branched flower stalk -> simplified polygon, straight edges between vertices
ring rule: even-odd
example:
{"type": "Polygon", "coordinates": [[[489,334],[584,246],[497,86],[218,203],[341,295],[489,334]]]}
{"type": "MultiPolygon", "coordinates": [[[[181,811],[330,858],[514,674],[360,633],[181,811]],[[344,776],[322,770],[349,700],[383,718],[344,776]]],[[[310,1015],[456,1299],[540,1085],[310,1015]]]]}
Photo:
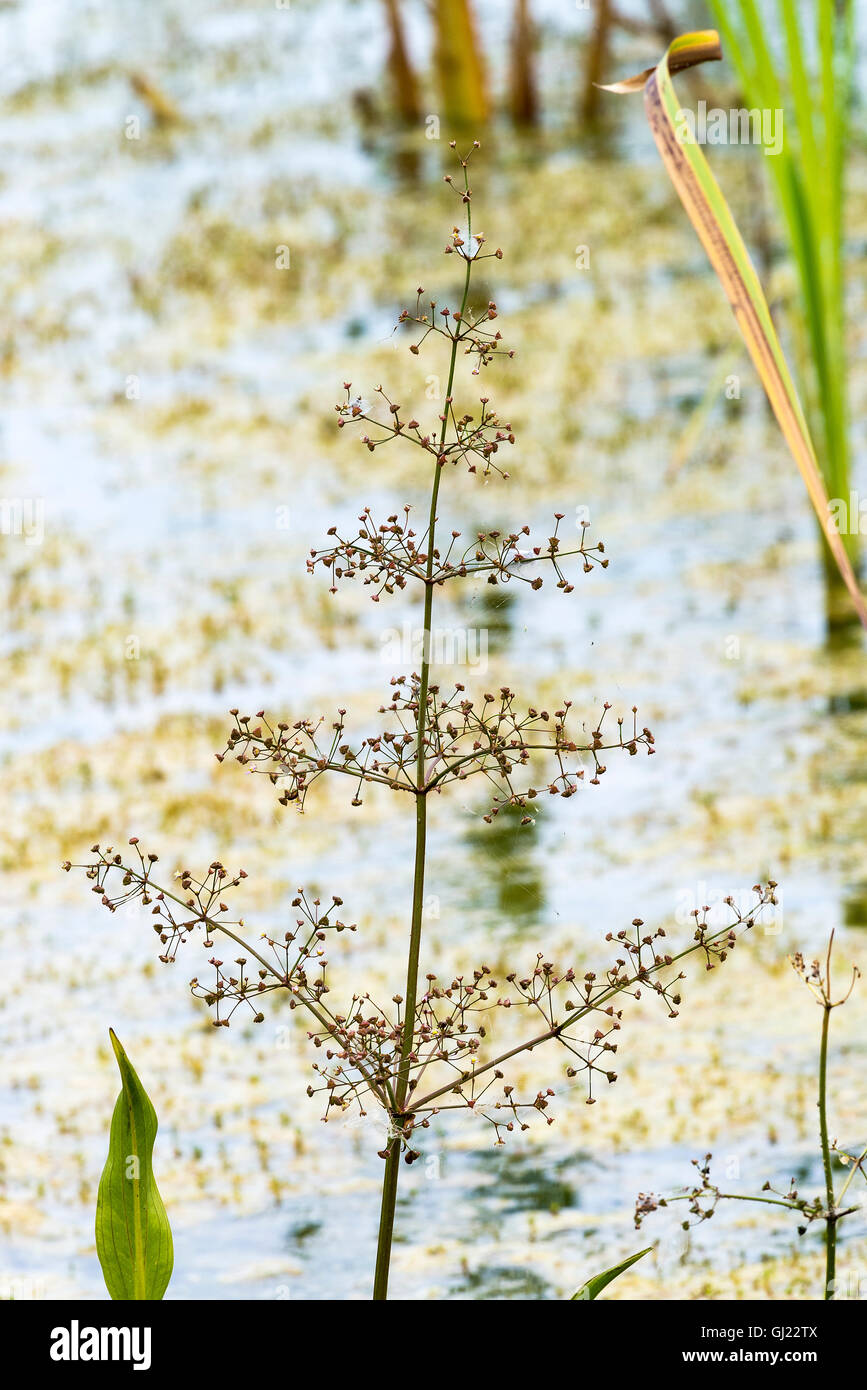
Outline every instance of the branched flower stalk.
{"type": "Polygon", "coordinates": [[[510,971],[499,981],[484,962],[467,975],[420,973],[429,803],[454,783],[480,777],[490,795],[487,824],[509,806],[529,825],[540,794],[572,798],[582,784],[599,785],[608,752],[655,753],[653,735],[636,716],[613,718],[607,702],[589,731],[575,725],[568,698],[551,711],[522,703],[507,685],[470,696],[461,682],[445,690],[432,672],[431,645],[434,595],[455,580],[484,580],[495,587],[518,580],[538,590],[549,567],[561,592],[572,594],[571,568],[607,567],[603,542],[590,543],[583,527],[574,544],[563,544],[557,514],[551,536],[534,541],[526,524],[507,534],[490,530],[465,541],[455,529],[439,535],[440,488],[450,466],[508,479],[499,457],[515,436],[482,395],[476,414],[460,410],[453,395],[459,358],[470,358],[472,376],[513,353],[502,346],[494,301],[479,311],[468,310],[472,274],[478,260],[501,257],[472,226],[471,153],[459,160],[460,182],[446,176],[465,210],[465,227],[454,229],[445,250],[463,263],[463,285],[458,309],[418,300],[399,320],[414,331],[411,354],[432,338],[446,347],[448,367],[443,411],[428,429],[378,387],[376,408],[344,383],[345,398],[336,406],[338,426],[357,425],[370,452],[399,440],[418,449],[431,474],[427,526],[416,531],[409,506],[378,523],[365,506],[355,535],[331,528],[327,547],[310,550],[308,570],[326,570],[333,590],[360,577],[375,601],[413,587],[423,602],[423,645],[419,671],[394,676],[380,712],[387,727],[358,740],[346,732],[346,711],[288,722],[232,712],[234,723],[219,761],[230,755],[277,786],[281,803],[303,810],[312,785],[326,774],[347,778],[353,807],[361,805],[366,784],[378,785],[414,798],[415,842],[405,981],[386,1002],[362,990],[341,1005],[331,1003],[326,940],[354,928],[340,918],[341,898],[324,903],[298,889],[292,929],[253,942],[242,918],[232,918],[226,899],[246,876],[215,861],[201,878],[183,869],[169,886],[157,879],[157,855],[143,852],[134,836],[128,856],[95,844],[83,871],[109,911],[133,900],[150,909],[166,964],[193,933],[202,931],[211,975],[192,980],[192,992],[214,1009],[214,1026],[228,1027],[237,1013],[261,1024],[264,996],[279,991],[308,1016],[308,1037],[317,1054],[308,1095],[324,1099],[324,1116],[377,1107],[385,1117],[384,1172],[373,1298],[387,1297],[400,1158],[417,1160],[416,1133],[445,1111],[469,1110],[491,1125],[497,1143],[538,1115],[550,1124],[551,1087],[523,1096],[508,1079],[509,1064],[545,1044],[557,1043],[566,1055],[566,1077],[585,1076],[590,1105],[599,1079],[612,1083],[624,1002],[650,990],[674,1019],[681,1003],[679,962],[695,953],[713,970],[774,898],[775,884],[755,888],[755,901],[745,913],[729,898],[730,921],[721,928],[697,909],[693,939],[680,950],[668,950],[663,927],[649,932],[640,918],[608,937],[615,958],[600,974],[559,966],[540,952],[525,971],[510,971]],[[530,1022],[511,1046],[491,1047],[492,1020],[508,1015],[530,1022]],[[216,940],[229,944],[229,961],[217,954],[216,940]]]}
{"type": "Polygon", "coordinates": [[[819,1118],[819,1136],[825,1192],[808,1199],[800,1193],[793,1177],[785,1190],[777,1190],[766,1180],[760,1194],[723,1192],[711,1179],[711,1153],[692,1161],[699,1179],[688,1191],[664,1198],[642,1193],[638,1197],[635,1210],[635,1226],[640,1227],[646,1215],[673,1202],[687,1201],[691,1216],[681,1223],[684,1230],[710,1219],[721,1201],[751,1202],[785,1208],[799,1216],[798,1234],[803,1236],[815,1221],[824,1222],[825,1263],[824,1300],[833,1300],[837,1293],[836,1263],[837,1237],[840,1221],[861,1209],[859,1205],[845,1205],[848,1192],[858,1173],[867,1182],[867,1145],[855,1155],[844,1150],[829,1135],[827,1098],[829,1029],[832,1011],[848,1002],[860,973],[856,966],[852,967],[847,989],[836,999],[833,994],[831,969],[834,934],[832,930],[824,963],[814,959],[808,966],[800,952],[790,957],[790,963],[822,1009],[822,1018],[817,1079],[817,1106],[819,1118]],[[835,1192],[832,1153],[848,1171],[839,1193],[835,1192]]]}

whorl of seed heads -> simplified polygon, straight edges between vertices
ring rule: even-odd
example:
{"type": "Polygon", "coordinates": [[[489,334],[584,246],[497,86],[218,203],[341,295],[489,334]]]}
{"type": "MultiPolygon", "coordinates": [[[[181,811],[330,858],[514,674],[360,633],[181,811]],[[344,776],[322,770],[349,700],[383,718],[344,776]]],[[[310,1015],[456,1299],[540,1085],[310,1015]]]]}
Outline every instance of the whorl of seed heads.
{"type": "Polygon", "coordinates": [[[485,819],[489,824],[506,804],[528,811],[522,823],[530,823],[534,800],[543,793],[570,799],[584,780],[597,786],[607,769],[599,754],[620,749],[634,756],[641,746],[652,755],[655,741],[649,728],[638,729],[636,708],[627,730],[621,717],[609,737],[602,730],[610,705],[606,702],[592,731],[572,734],[570,723],[571,701],[565,699],[554,713],[533,707],[518,709],[515,692],[506,685],[473,701],[459,682],[447,693],[436,684],[428,686],[422,752],[425,776],[419,781],[418,711],[422,685],[418,673],[391,679],[391,698],[378,712],[392,717],[392,726],[352,744],[345,736],[345,709],[330,724],[323,718],[271,724],[260,710],[253,719],[231,710],[235,723],[220,761],[230,752],[248,771],[265,773],[281,788],[280,804],[296,803],[301,810],[311,785],[324,774],[341,773],[352,780],[352,806],[362,805],[362,785],[373,782],[418,797],[481,774],[497,790],[485,819]],[[544,780],[530,785],[528,770],[538,762],[544,780]]]}
{"type": "Polygon", "coordinates": [[[294,927],[278,937],[263,933],[253,945],[243,918],[231,919],[224,897],[247,876],[242,870],[233,876],[217,861],[198,879],[185,869],[175,874],[175,891],[154,881],[156,854],[143,854],[135,837],[128,861],[112,847],[94,846],[90,864],[63,867],[84,869],[103,905],[111,912],[134,900],[151,909],[163,963],[174,963],[178,947],[199,930],[214,977],[206,984],[194,975],[190,989],[214,1010],[214,1027],[229,1027],[239,1008],[249,1022],[262,1023],[264,996],[282,991],[291,1009],[302,1008],[311,1016],[307,1037],[322,1056],[312,1063],[317,1080],[306,1088],[308,1096],[324,1096],[324,1118],[354,1109],[364,1116],[372,1104],[383,1110],[404,1144],[408,1162],[418,1156],[411,1143],[415,1128],[425,1129],[442,1108],[465,1108],[489,1123],[499,1144],[506,1133],[527,1129],[533,1111],[553,1123],[547,1112],[554,1090],[549,1087],[523,1099],[507,1079],[508,1063],[545,1043],[557,1042],[568,1054],[564,1077],[585,1076],[588,1104],[595,1104],[594,1084],[617,1080],[611,1062],[618,1049],[624,1002],[646,990],[658,997],[671,1019],[678,1016],[684,972],[676,968],[682,957],[698,952],[709,970],[726,959],[741,931],[751,928],[764,907],[775,902],[772,884],[754,889],[755,901],[746,914],[727,898],[732,923],[721,929],[709,926],[707,907],[695,913],[694,941],[676,954],[667,948],[664,928],[648,931],[641,919],[606,938],[618,954],[602,972],[559,967],[539,954],[528,973],[508,972],[500,982],[487,966],[443,980],[430,971],[415,1009],[407,1102],[399,1114],[394,1105],[406,1018],[401,994],[384,1003],[365,992],[354,993],[344,1006],[332,1005],[325,943],[329,932],[356,931],[336,916],[343,900],[334,895],[327,906],[299,889],[293,899],[294,927]],[[535,1021],[533,1032],[501,1054],[488,1045],[491,1013],[516,1011],[535,1021]],[[242,948],[227,961],[214,952],[217,937],[242,948]]]}
{"type": "MultiPolygon", "coordinates": [[[[691,1160],[698,1173],[698,1180],[675,1200],[686,1200],[689,1214],[680,1224],[685,1231],[712,1218],[721,1200],[729,1199],[733,1194],[724,1193],[710,1178],[712,1154],[708,1153],[701,1159],[691,1160]]],[[[798,1213],[806,1224],[798,1228],[802,1235],[810,1223],[825,1216],[825,1206],[820,1196],[810,1201],[800,1195],[794,1177],[786,1189],[777,1189],[769,1182],[763,1183],[762,1192],[772,1193],[779,1203],[798,1213]]],[[[645,1217],[659,1209],[666,1208],[671,1200],[651,1193],[639,1193],[635,1204],[634,1225],[639,1229],[645,1217]]]]}
{"type": "MultiPolygon", "coordinates": [[[[830,1153],[834,1152],[843,1166],[850,1168],[850,1176],[838,1196],[834,1195],[833,1184],[826,1165],[826,1192],[811,1199],[802,1196],[793,1177],[786,1188],[778,1188],[765,1180],[761,1196],[742,1191],[725,1192],[710,1178],[712,1153],[691,1161],[698,1173],[698,1181],[685,1190],[667,1198],[651,1193],[638,1193],[634,1215],[635,1227],[640,1227],[645,1217],[659,1209],[683,1201],[688,1204],[688,1216],[680,1223],[684,1230],[710,1219],[721,1201],[768,1203],[795,1213],[799,1219],[798,1234],[803,1236],[813,1222],[820,1220],[826,1223],[826,1234],[836,1229],[842,1219],[860,1210],[859,1205],[843,1206],[843,1199],[851,1181],[859,1172],[867,1181],[867,1149],[857,1153],[846,1152],[834,1139],[824,1152],[825,1164],[830,1164],[830,1153]]],[[[788,958],[796,972],[824,1011],[822,1054],[820,1070],[820,1108],[823,1102],[828,1019],[831,1012],[847,1002],[860,976],[859,967],[852,965],[846,991],[836,997],[832,985],[832,957],[835,934],[832,930],[824,963],[814,959],[809,965],[800,951],[788,958]]],[[[823,1147],[828,1137],[823,1133],[823,1147]]]]}
{"type": "Polygon", "coordinates": [[[499,531],[479,532],[471,545],[459,545],[461,532],[452,531],[445,551],[434,544],[432,574],[427,576],[429,527],[419,536],[410,524],[410,507],[405,505],[402,516],[395,512],[377,526],[367,506],[358,517],[359,525],[356,537],[344,538],[333,525],[327,533],[335,538],[335,544],[328,549],[311,549],[306,568],[313,573],[318,565],[330,571],[332,594],[336,594],[338,581],[349,581],[361,575],[363,584],[374,589],[370,599],[377,603],[382,595],[405,589],[410,581],[441,586],[450,580],[484,576],[488,584],[496,586],[518,580],[537,590],[543,586],[543,577],[533,573],[533,566],[550,562],[557,579],[556,587],[567,595],[575,590],[561,565],[564,559],[580,555],[584,572],[608,565],[603,542],[586,543],[584,533],[590,522],[583,521],[580,544],[562,551],[559,526],[564,514],[555,512],[555,529],[543,544],[531,545],[529,525],[507,535],[499,531]]]}

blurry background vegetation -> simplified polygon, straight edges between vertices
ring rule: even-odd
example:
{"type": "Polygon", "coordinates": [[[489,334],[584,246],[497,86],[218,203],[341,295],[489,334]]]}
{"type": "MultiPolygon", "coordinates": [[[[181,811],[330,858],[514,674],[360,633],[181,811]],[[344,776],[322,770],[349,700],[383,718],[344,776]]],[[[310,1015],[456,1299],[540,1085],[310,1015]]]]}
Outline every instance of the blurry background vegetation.
{"type": "MultiPolygon", "coordinates": [[[[377,382],[430,416],[424,378],[443,364],[409,355],[392,325],[419,285],[448,298],[456,272],[441,252],[458,208],[441,181],[450,137],[484,140],[474,184],[476,225],[506,252],[479,284],[519,356],[487,377],[487,390],[519,436],[508,484],[450,475],[442,501],[459,528],[589,517],[612,557],[609,570],[581,578],[572,597],[471,589],[447,621],[489,630],[488,683],[502,676],[531,702],[569,696],[592,718],[602,700],[638,709],[657,735],[657,758],[629,761],[525,833],[502,817],[489,831],[475,802],[435,805],[425,969],[532,961],[539,948],[589,969],[606,960],[600,938],[638,915],[686,935],[690,909],[771,875],[782,884],[782,929],[746,943],[718,976],[690,978],[678,1023],[642,1005],[622,1039],[618,1082],[592,1110],[539,1056],[526,1078],[555,1085],[557,1124],[496,1150],[472,1123],[430,1133],[425,1158],[404,1175],[393,1290],[408,1296],[555,1297],[634,1248],[633,1194],[689,1181],[689,1158],[713,1148],[729,1185],[754,1190],[767,1177],[814,1187],[813,1008],[790,976],[786,953],[817,948],[836,925],[844,953],[864,964],[867,684],[859,645],[827,646],[822,562],[809,507],[703,254],[658,164],[639,101],[605,100],[588,82],[635,71],[658,59],[669,32],[710,23],[704,6],[628,2],[588,9],[554,0],[425,4],[407,0],[248,0],[30,0],[0,5],[5,120],[0,133],[0,281],[7,310],[0,347],[2,497],[44,501],[44,541],[0,537],[3,608],[3,933],[0,1293],[100,1294],[92,1212],[115,1085],[106,1028],[121,1030],[161,1116],[157,1171],[177,1242],[173,1297],[366,1296],[381,1174],[376,1130],[329,1124],[303,1095],[309,1063],[301,1028],[277,1013],[248,1037],[215,1029],[185,988],[203,960],[192,944],[171,971],[158,965],[147,918],[106,916],[56,866],[101,842],[136,834],[171,868],[222,859],[247,868],[247,923],[278,926],[298,883],[341,894],[360,933],[335,965],[337,980],[395,987],[410,879],[410,829],[388,797],[351,811],[337,786],[318,786],[303,819],[280,810],[270,788],[215,760],[232,705],[300,716],[346,704],[363,730],[394,673],[382,656],[384,631],[416,616],[401,599],[371,607],[361,591],[333,599],[303,561],[333,522],[419,500],[427,487],[412,456],[366,450],[335,430],[332,407],[348,379],[364,392],[377,382]]],[[[659,1219],[660,1250],[611,1287],[611,1297],[805,1296],[814,1286],[821,1238],[731,1209],[689,1246],[659,1219]]],[[[800,291],[760,150],[722,147],[709,152],[784,322],[800,291]]],[[[844,255],[853,488],[864,487],[866,162],[856,81],[844,255]]],[[[858,1004],[840,1014],[834,1128],[844,1147],[862,1138],[865,1039],[858,1004]]],[[[725,107],[742,99],[736,64],[679,80],[685,96],[725,107]]],[[[839,1260],[843,1282],[863,1277],[865,1226],[853,1224],[839,1260]]]]}

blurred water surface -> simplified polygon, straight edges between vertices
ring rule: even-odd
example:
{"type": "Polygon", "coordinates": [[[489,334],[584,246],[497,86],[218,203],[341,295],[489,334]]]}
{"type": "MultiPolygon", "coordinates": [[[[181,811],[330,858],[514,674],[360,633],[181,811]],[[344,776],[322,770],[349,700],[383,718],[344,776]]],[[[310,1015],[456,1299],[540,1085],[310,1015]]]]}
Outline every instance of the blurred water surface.
{"type": "MultiPolygon", "coordinates": [[[[442,184],[447,140],[403,139],[390,124],[382,77],[386,41],[378,4],[66,3],[34,0],[0,7],[5,114],[0,137],[0,281],[8,311],[0,348],[2,496],[40,503],[43,536],[2,536],[3,943],[2,1072],[2,1288],[18,1295],[102,1294],[91,1220],[116,1084],[106,1031],[116,1027],[162,1117],[158,1172],[177,1238],[173,1297],[347,1298],[368,1293],[377,1218],[381,1137],[375,1122],[321,1125],[307,1085],[305,1038],[276,1010],[261,1030],[215,1031],[185,989],[201,958],[191,944],[172,970],[157,966],[146,919],[104,912],[58,864],[137,833],[171,871],[221,858],[249,869],[249,919],[259,931],[283,922],[297,883],[341,894],[360,933],[335,967],[344,986],[399,989],[413,843],[404,805],[375,796],[353,811],[339,787],[316,787],[302,819],[279,809],[270,787],[215,759],[233,705],[299,717],[346,705],[366,732],[394,672],[384,655],[414,611],[405,596],[372,607],[360,591],[334,597],[304,563],[331,523],[423,504],[429,479],[391,447],[370,455],[332,417],[346,379],[366,393],[378,382],[432,417],[425,380],[443,361],[410,357],[393,323],[420,283],[449,299],[456,276],[441,252],[459,207],[442,184]],[[183,119],[161,129],[130,77],[157,83],[183,119]]],[[[558,1297],[635,1245],[629,1217],[635,1192],[687,1182],[690,1158],[713,1148],[745,1191],[772,1177],[815,1185],[812,1082],[816,1017],[784,963],[788,951],[817,949],[835,926],[845,955],[863,961],[866,676],[860,647],[827,651],[815,527],[719,293],[652,157],[639,103],[623,103],[607,136],[582,146],[569,121],[586,12],[540,3],[546,126],[535,140],[495,128],[474,178],[477,223],[507,255],[485,265],[478,294],[496,299],[514,363],[490,369],[484,386],[519,435],[508,483],[449,475],[440,512],[461,531],[530,522],[546,536],[554,510],[572,535],[586,514],[612,557],[608,571],[577,576],[575,593],[473,590],[441,606],[443,625],[486,633],[486,664],[456,673],[470,685],[510,681],[529,704],[570,697],[591,722],[606,699],[655,729],[656,758],[610,759],[607,777],[563,806],[547,800],[535,828],[480,822],[485,801],[457,796],[434,803],[426,969],[523,968],[541,951],[590,967],[606,960],[603,936],[639,915],[688,937],[691,910],[771,875],[780,881],[783,913],[716,977],[692,979],[676,1024],[643,1010],[623,1036],[618,1084],[590,1111],[562,1080],[560,1059],[533,1058],[526,1083],[555,1084],[557,1122],[498,1149],[472,1119],[431,1130],[423,1162],[403,1174],[394,1288],[408,1297],[558,1297]],[[678,464],[678,443],[731,348],[741,398],[715,401],[693,450],[678,464]],[[577,246],[590,246],[590,270],[576,269],[577,246]]],[[[646,1228],[664,1244],[628,1290],[653,1296],[806,1296],[819,1241],[732,1213],[684,1248],[673,1221],[646,1228]]],[[[834,1128],[842,1144],[862,1142],[864,1039],[858,1004],[840,1017],[834,1128]]],[[[867,163],[853,160],[853,418],[865,419],[864,284],[854,257],[867,232],[867,163]]],[[[749,230],[762,223],[752,154],[719,151],[726,188],[749,230]]],[[[506,6],[478,4],[497,87],[504,71],[506,6]]],[[[410,5],[413,56],[426,64],[430,34],[410,5]]],[[[864,1266],[863,1225],[844,1247],[844,1270],[864,1266]]],[[[792,279],[771,245],[774,290],[785,296],[792,279]]],[[[865,486],[864,426],[856,426],[858,486],[865,486]]],[[[619,60],[649,61],[633,38],[619,60]]]]}

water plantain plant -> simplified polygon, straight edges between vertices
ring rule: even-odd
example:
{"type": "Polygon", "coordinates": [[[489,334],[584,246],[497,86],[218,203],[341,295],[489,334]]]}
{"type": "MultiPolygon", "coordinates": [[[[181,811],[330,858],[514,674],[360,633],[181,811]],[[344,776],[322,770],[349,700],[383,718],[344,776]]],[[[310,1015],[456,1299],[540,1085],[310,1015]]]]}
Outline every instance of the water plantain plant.
{"type": "Polygon", "coordinates": [[[819,1139],[824,1191],[811,1198],[803,1196],[792,1177],[787,1187],[779,1190],[766,1181],[760,1194],[724,1192],[711,1180],[711,1153],[692,1161],[698,1172],[698,1180],[688,1191],[662,1199],[650,1194],[639,1194],[636,1205],[635,1224],[640,1227],[646,1214],[675,1202],[688,1201],[690,1216],[682,1223],[685,1230],[712,1217],[720,1202],[729,1201],[763,1204],[788,1210],[798,1218],[798,1234],[804,1236],[816,1221],[824,1224],[825,1273],[822,1297],[829,1301],[843,1294],[837,1279],[837,1245],[840,1222],[861,1210],[860,1204],[851,1202],[850,1189],[858,1176],[867,1181],[867,1145],[851,1153],[841,1148],[830,1136],[828,1117],[828,1056],[830,1021],[833,1011],[849,1001],[860,972],[853,966],[844,988],[836,997],[832,984],[832,958],[834,935],[832,931],[824,964],[817,959],[808,964],[800,952],[790,958],[795,970],[812,994],[822,1011],[817,1080],[817,1106],[819,1125],[819,1139]],[[834,1171],[834,1156],[847,1173],[837,1192],[834,1171]]]}
{"type": "Polygon", "coordinates": [[[406,933],[406,975],[380,1000],[362,985],[337,1003],[332,998],[326,943],[355,928],[342,911],[343,900],[296,891],[287,930],[257,937],[227,903],[247,875],[214,861],[203,874],[183,869],[167,880],[134,836],[124,852],[96,845],[83,869],[94,893],[111,912],[132,901],[150,910],[162,962],[171,963],[187,938],[200,937],[208,968],[193,978],[191,990],[214,1010],[213,1026],[227,1028],[238,1017],[260,1025],[268,995],[278,994],[304,1015],[315,1061],[308,1095],[322,1102],[325,1120],[375,1110],[381,1115],[383,1177],[373,1289],[376,1300],[387,1294],[401,1159],[413,1164],[424,1132],[456,1111],[470,1111],[500,1144],[535,1121],[552,1124],[552,1085],[524,1095],[509,1074],[539,1048],[562,1062],[566,1079],[584,1078],[587,1105],[595,1104],[600,1083],[612,1084],[625,1005],[648,992],[673,1020],[679,1014],[683,961],[692,955],[711,971],[774,900],[774,883],[757,888],[746,907],[730,898],[724,924],[696,909],[691,939],[670,947],[664,926],[649,930],[640,918],[608,932],[610,959],[598,972],[555,962],[542,946],[525,964],[494,974],[484,961],[464,974],[437,960],[423,936],[429,818],[450,790],[472,781],[487,792],[486,825],[505,812],[530,827],[543,795],[565,801],[593,796],[611,757],[655,753],[654,736],[633,710],[617,718],[607,702],[594,720],[576,720],[569,697],[552,707],[522,702],[507,685],[470,692],[462,682],[443,685],[434,666],[435,597],[463,583],[539,589],[548,574],[568,605],[576,574],[608,565],[604,544],[590,539],[584,524],[571,539],[562,536],[558,514],[547,536],[534,537],[527,523],[466,537],[442,519],[444,485],[461,475],[506,483],[505,457],[516,439],[484,393],[472,404],[467,393],[483,372],[514,356],[503,344],[495,301],[478,303],[470,286],[479,262],[503,257],[474,224],[469,168],[478,143],[445,179],[464,216],[444,247],[450,263],[460,268],[455,301],[426,300],[423,289],[398,321],[412,355],[433,344],[445,352],[445,385],[436,420],[424,422],[379,386],[369,400],[347,383],[336,410],[338,428],[356,431],[368,452],[399,446],[415,455],[430,484],[425,522],[415,524],[410,506],[378,519],[366,505],[353,525],[331,528],[326,544],[309,552],[308,570],[326,576],[333,594],[346,584],[364,587],[376,604],[409,595],[420,603],[423,638],[418,668],[393,675],[380,711],[382,726],[361,736],[350,731],[344,707],[330,714],[276,719],[232,711],[233,723],[219,760],[230,755],[277,793],[281,805],[302,811],[321,777],[345,783],[352,806],[360,807],[371,785],[392,792],[411,810],[415,839],[406,933]],[[469,366],[467,385],[458,386],[458,365],[469,366]]]}

